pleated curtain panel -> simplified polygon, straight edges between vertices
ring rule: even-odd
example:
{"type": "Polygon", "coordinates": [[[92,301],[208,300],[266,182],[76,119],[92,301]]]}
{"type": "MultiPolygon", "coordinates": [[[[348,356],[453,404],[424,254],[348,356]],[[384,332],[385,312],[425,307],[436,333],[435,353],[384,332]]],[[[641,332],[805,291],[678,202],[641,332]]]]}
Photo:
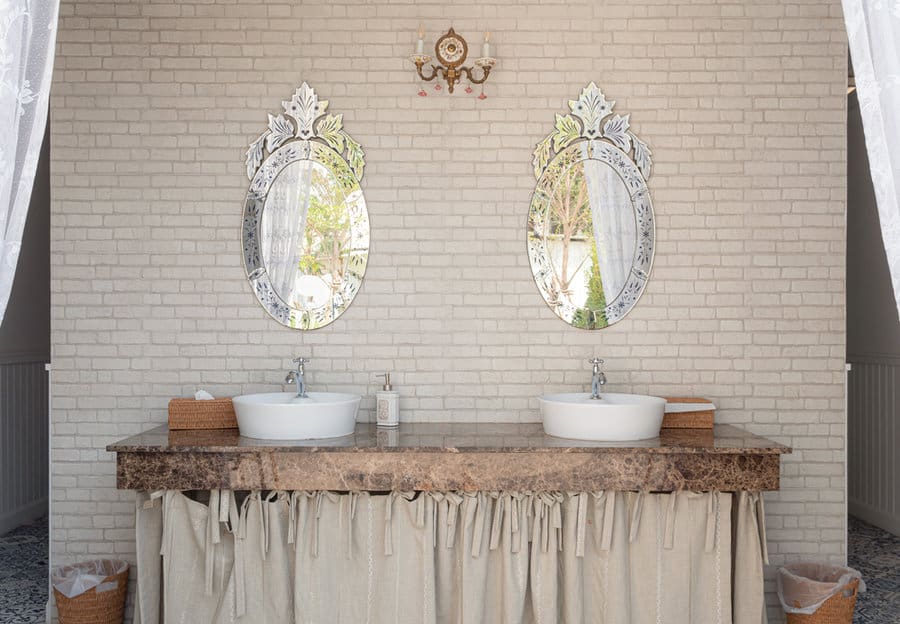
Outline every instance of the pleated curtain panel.
{"type": "Polygon", "coordinates": [[[34,180],[46,126],[56,35],[59,0],[0,0],[0,324],[4,318],[14,279],[34,180]]]}
{"type": "Polygon", "coordinates": [[[759,624],[765,621],[763,570],[766,555],[762,499],[758,493],[681,492],[660,494],[625,492],[557,493],[477,492],[415,493],[253,492],[241,494],[215,490],[195,499],[174,491],[138,494],[136,508],[138,586],[134,622],[140,624],[168,622],[215,623],[458,623],[759,624]]]}
{"type": "Polygon", "coordinates": [[[842,0],[843,9],[861,114],[871,177],[875,194],[883,240],[891,276],[897,309],[900,315],[900,195],[900,79],[900,3],[869,0],[842,0]]]}

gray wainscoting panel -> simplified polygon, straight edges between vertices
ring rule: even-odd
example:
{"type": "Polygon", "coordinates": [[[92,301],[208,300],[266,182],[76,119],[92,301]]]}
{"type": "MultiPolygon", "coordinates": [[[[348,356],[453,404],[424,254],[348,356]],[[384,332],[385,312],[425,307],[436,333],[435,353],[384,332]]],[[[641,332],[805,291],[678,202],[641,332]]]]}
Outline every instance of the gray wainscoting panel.
{"type": "Polygon", "coordinates": [[[8,356],[0,356],[0,535],[47,512],[48,475],[48,378],[44,358],[8,356]]]}
{"type": "Polygon", "coordinates": [[[853,515],[900,536],[900,358],[888,357],[865,357],[851,361],[852,368],[849,373],[848,396],[848,493],[849,511],[853,515]]]}

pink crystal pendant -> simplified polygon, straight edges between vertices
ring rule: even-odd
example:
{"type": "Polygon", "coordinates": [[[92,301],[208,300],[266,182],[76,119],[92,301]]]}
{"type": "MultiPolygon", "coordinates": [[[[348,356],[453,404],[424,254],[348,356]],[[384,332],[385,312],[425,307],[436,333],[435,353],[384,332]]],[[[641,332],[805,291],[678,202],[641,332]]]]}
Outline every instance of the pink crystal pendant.
{"type": "Polygon", "coordinates": [[[479,93],[478,99],[480,100],[484,100],[487,97],[484,92],[484,88],[482,84],[480,95],[479,93]]]}
{"type": "Polygon", "coordinates": [[[442,86],[439,84],[435,84],[434,89],[436,91],[440,91],[442,90],[442,86]]]}
{"type": "Polygon", "coordinates": [[[470,94],[473,92],[473,88],[469,84],[465,89],[465,93],[470,94]]]}
{"type": "Polygon", "coordinates": [[[423,97],[427,97],[428,94],[427,93],[424,88],[420,88],[420,89],[417,93],[418,96],[423,97]]]}

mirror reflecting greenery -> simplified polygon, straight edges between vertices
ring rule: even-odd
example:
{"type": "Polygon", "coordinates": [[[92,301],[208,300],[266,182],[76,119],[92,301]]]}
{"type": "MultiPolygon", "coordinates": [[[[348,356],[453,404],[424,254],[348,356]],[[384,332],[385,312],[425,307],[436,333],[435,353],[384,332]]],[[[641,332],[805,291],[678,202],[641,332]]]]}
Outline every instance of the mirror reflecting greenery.
{"type": "Polygon", "coordinates": [[[309,159],[292,163],[284,168],[273,183],[267,196],[261,223],[261,241],[263,261],[276,294],[290,307],[311,311],[326,305],[334,306],[334,317],[347,305],[341,294],[349,271],[364,266],[367,247],[364,224],[365,203],[358,185],[344,183],[324,165],[309,159]]]}
{"type": "Polygon", "coordinates": [[[368,259],[369,229],[367,209],[359,181],[364,164],[362,149],[343,129],[341,115],[326,115],[327,101],[319,100],[305,82],[284,106],[286,115],[270,116],[269,129],[248,150],[248,175],[252,175],[244,212],[244,259],[250,281],[260,302],[273,318],[288,326],[301,329],[316,329],[337,319],[351,303],[361,285],[368,259]],[[269,156],[263,160],[263,145],[270,151],[269,156]]]}
{"type": "Polygon", "coordinates": [[[536,147],[534,162],[538,182],[532,199],[527,229],[529,257],[536,283],[546,302],[558,316],[573,326],[585,329],[599,329],[620,320],[635,304],[645,285],[652,261],[654,237],[653,215],[644,177],[651,167],[649,149],[628,130],[628,117],[611,116],[612,106],[593,83],[583,91],[580,100],[569,102],[573,115],[557,116],[556,130],[536,147]],[[600,128],[600,121],[608,117],[608,121],[600,128]],[[640,163],[631,160],[631,152],[640,163]]]}

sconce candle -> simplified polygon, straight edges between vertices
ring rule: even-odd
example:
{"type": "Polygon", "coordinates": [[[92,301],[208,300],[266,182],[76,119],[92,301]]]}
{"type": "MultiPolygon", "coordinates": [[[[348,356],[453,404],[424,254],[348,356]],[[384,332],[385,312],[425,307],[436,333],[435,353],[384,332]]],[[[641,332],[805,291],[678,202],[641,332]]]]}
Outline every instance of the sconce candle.
{"type": "Polygon", "coordinates": [[[424,55],[424,30],[420,27],[418,34],[418,40],[416,46],[416,50],[415,54],[420,56],[424,55]]]}
{"type": "MultiPolygon", "coordinates": [[[[430,74],[426,76],[423,70],[424,66],[432,61],[432,57],[424,54],[424,32],[420,29],[419,33],[420,37],[417,43],[417,53],[409,57],[416,66],[418,75],[421,80],[427,82],[433,81],[440,76],[447,83],[449,93],[454,93],[454,88],[465,77],[470,84],[481,84],[486,81],[496,60],[489,56],[490,50],[489,40],[490,33],[486,32],[482,50],[484,55],[475,60],[474,66],[481,69],[482,77],[476,78],[473,74],[473,67],[463,66],[468,54],[468,43],[450,27],[448,32],[441,36],[437,41],[434,49],[436,58],[439,64],[432,64],[430,74]]],[[[440,90],[440,84],[435,84],[435,90],[440,90]]],[[[483,90],[478,99],[484,99],[483,90]]]]}

